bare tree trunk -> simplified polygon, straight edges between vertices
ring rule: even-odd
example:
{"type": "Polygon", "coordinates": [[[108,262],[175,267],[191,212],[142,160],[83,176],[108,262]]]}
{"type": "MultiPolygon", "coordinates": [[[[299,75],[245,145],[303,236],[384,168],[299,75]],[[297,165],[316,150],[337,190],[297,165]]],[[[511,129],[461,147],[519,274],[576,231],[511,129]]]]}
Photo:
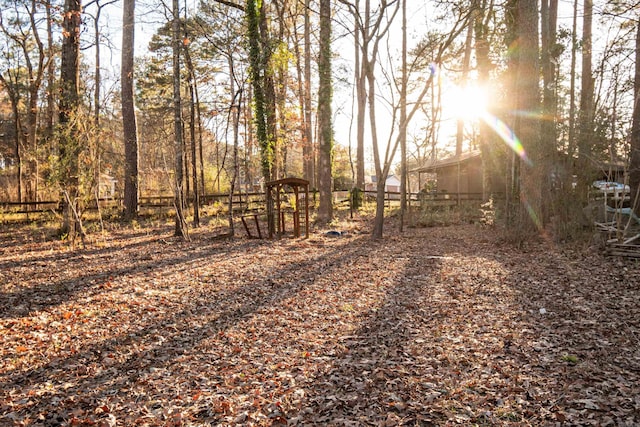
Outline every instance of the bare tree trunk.
{"type": "Polygon", "coordinates": [[[121,78],[121,95],[125,158],[124,201],[124,220],[130,221],[137,216],[139,201],[139,169],[137,127],[134,103],[134,50],[135,28],[134,24],[135,0],[124,0],[123,7],[123,26],[122,49],[121,78]]]}
{"type": "Polygon", "coordinates": [[[320,49],[318,65],[319,75],[318,109],[319,135],[319,166],[318,175],[320,198],[317,220],[325,224],[331,221],[333,216],[332,195],[332,161],[331,157],[333,141],[332,116],[331,103],[332,99],[331,76],[331,0],[320,0],[320,49]]]}
{"type": "MultiPolygon", "coordinates": [[[[100,103],[101,95],[101,83],[102,79],[101,72],[101,34],[99,25],[102,12],[104,5],[101,5],[99,1],[95,1],[97,9],[96,14],[93,20],[94,26],[94,39],[95,51],[94,78],[95,82],[94,95],[94,124],[96,135],[91,145],[95,151],[92,156],[93,166],[93,175],[92,190],[95,194],[96,204],[99,211],[100,181],[100,117],[101,107],[100,103]]],[[[123,33],[123,47],[125,43],[124,40],[125,35],[123,33]]],[[[125,150],[125,158],[126,156],[126,148],[125,150]]]]}
{"type": "Polygon", "coordinates": [[[194,227],[200,227],[200,202],[198,178],[197,157],[196,128],[196,87],[197,85],[195,71],[188,46],[184,46],[185,61],[188,69],[188,81],[190,100],[190,116],[189,129],[191,152],[191,161],[193,201],[193,223],[194,227]]]}
{"type": "Polygon", "coordinates": [[[299,137],[302,142],[303,179],[310,180],[309,167],[310,146],[307,137],[307,126],[305,106],[306,100],[306,84],[305,77],[303,73],[303,62],[305,59],[301,50],[301,41],[298,32],[294,30],[294,47],[297,84],[297,94],[299,106],[298,106],[300,117],[299,137]]]}
{"type": "MultiPolygon", "coordinates": [[[[636,25],[638,26],[636,35],[635,54],[634,101],[633,117],[632,120],[630,165],[629,170],[630,174],[629,181],[631,189],[631,194],[639,194],[640,182],[640,21],[636,25]]],[[[640,214],[640,202],[636,201],[636,213],[640,214]]]]}
{"type": "MultiPolygon", "coordinates": [[[[39,178],[38,137],[39,95],[43,81],[48,54],[41,39],[35,13],[38,6],[36,0],[31,0],[31,9],[33,12],[30,16],[30,24],[37,53],[37,60],[34,68],[30,60],[29,52],[25,51],[25,55],[29,77],[28,91],[29,95],[27,110],[27,145],[32,151],[29,161],[30,187],[32,191],[31,198],[34,202],[38,200],[39,178]]],[[[28,46],[28,49],[33,49],[35,46],[28,46]]],[[[49,57],[48,61],[52,61],[52,57],[49,57]]]]}
{"type": "MultiPolygon", "coordinates": [[[[465,42],[465,48],[462,66],[462,77],[461,82],[463,86],[467,83],[471,54],[473,35],[474,20],[472,18],[469,22],[465,42]]],[[[464,119],[459,117],[457,121],[455,154],[458,158],[462,153],[462,146],[464,134],[464,119]]],[[[478,14],[475,12],[474,16],[478,14]]],[[[458,180],[459,182],[459,175],[458,180]]]]}
{"type": "MultiPolygon", "coordinates": [[[[368,31],[370,23],[370,0],[365,0],[365,18],[364,28],[358,21],[358,13],[354,14],[355,30],[354,28],[355,40],[355,47],[356,51],[355,56],[357,110],[356,131],[357,144],[356,151],[356,187],[364,190],[365,186],[365,170],[364,147],[365,118],[366,102],[366,69],[365,67],[366,55],[369,49],[369,38],[368,31]]],[[[356,0],[356,11],[359,11],[359,0],[356,0]]]]}
{"type": "MultiPolygon", "coordinates": [[[[458,159],[456,167],[456,200],[458,205],[460,205],[461,195],[460,196],[461,188],[461,168],[460,157],[462,154],[462,148],[464,136],[464,119],[459,117],[457,121],[455,154],[458,159]]],[[[461,82],[463,86],[467,84],[468,75],[470,63],[472,43],[473,38],[474,20],[470,18],[468,25],[467,33],[465,41],[465,48],[462,67],[462,77],[461,82]]],[[[472,12],[474,17],[477,14],[472,12]]]]}
{"type": "MultiPolygon", "coordinates": [[[[490,72],[492,65],[490,57],[489,28],[489,23],[493,13],[494,5],[493,1],[482,0],[476,3],[476,10],[474,22],[475,44],[479,83],[487,89],[490,82],[490,72]]],[[[481,120],[479,135],[478,135],[483,167],[483,183],[482,187],[483,191],[483,201],[488,202],[494,189],[494,182],[493,177],[496,173],[495,159],[499,157],[497,153],[505,151],[496,150],[495,136],[486,123],[481,120]]]]}
{"type": "Polygon", "coordinates": [[[589,184],[593,177],[592,148],[593,143],[592,139],[593,131],[594,105],[594,80],[592,74],[592,32],[593,0],[584,0],[584,7],[582,45],[582,61],[579,122],[578,153],[578,168],[577,172],[578,180],[577,188],[578,192],[579,200],[586,201],[588,188],[589,184]]]}
{"type": "MultiPolygon", "coordinates": [[[[517,215],[519,192],[520,192],[519,159],[513,151],[506,152],[505,165],[506,176],[505,189],[505,223],[507,227],[511,229],[517,227],[516,221],[517,215]]],[[[517,93],[517,76],[519,64],[518,50],[514,50],[511,54],[507,56],[507,70],[505,78],[506,93],[510,95],[505,97],[505,101],[503,107],[504,111],[517,111],[518,107],[515,97],[517,93]]],[[[518,44],[518,0],[507,0],[504,7],[506,20],[505,25],[506,28],[504,40],[507,49],[518,44]]],[[[515,129],[516,123],[516,116],[512,114],[505,117],[505,120],[512,129],[515,129]]]]}
{"type": "Polygon", "coordinates": [[[406,6],[407,0],[402,0],[402,66],[402,75],[400,101],[400,136],[401,158],[400,201],[400,207],[399,230],[403,232],[405,214],[407,209],[407,122],[407,82],[408,78],[407,71],[407,31],[406,24],[407,20],[406,11],[406,6]]]}
{"type": "Polygon", "coordinates": [[[304,23],[304,43],[305,47],[304,60],[304,83],[305,87],[304,92],[304,135],[305,143],[304,148],[305,174],[306,178],[310,183],[312,188],[317,188],[316,175],[316,158],[314,145],[312,115],[311,72],[311,45],[310,0],[305,0],[304,23]]]}
{"type": "Polygon", "coordinates": [[[188,238],[186,224],[186,220],[184,216],[184,191],[183,187],[184,175],[183,146],[182,113],[181,96],[180,91],[181,87],[180,76],[180,48],[181,39],[180,34],[181,30],[179,8],[179,4],[178,0],[173,0],[172,3],[172,42],[173,64],[173,97],[174,131],[175,164],[174,171],[175,175],[174,190],[174,206],[176,211],[175,226],[175,236],[184,238],[188,238]]]}
{"type": "Polygon", "coordinates": [[[518,44],[519,48],[518,69],[516,83],[517,111],[530,112],[532,117],[525,117],[521,116],[517,118],[515,131],[521,141],[525,141],[525,149],[536,167],[530,167],[526,164],[522,164],[520,171],[521,182],[519,218],[518,230],[522,237],[543,226],[542,219],[543,201],[542,188],[542,182],[547,176],[545,164],[543,160],[543,150],[540,146],[540,121],[535,117],[540,108],[539,82],[538,35],[538,18],[537,1],[518,0],[518,44]]]}
{"type": "MultiPolygon", "coordinates": [[[[541,123],[541,142],[544,146],[543,161],[547,164],[555,166],[560,160],[557,155],[557,116],[556,77],[555,63],[557,58],[554,51],[557,40],[556,33],[558,0],[542,0],[541,11],[541,33],[542,51],[541,60],[543,80],[543,115],[546,119],[541,123]]],[[[556,200],[561,201],[567,195],[552,192],[550,174],[542,178],[542,194],[552,194],[551,199],[555,207],[556,200]]],[[[542,219],[546,224],[552,214],[549,203],[547,203],[542,213],[542,219]]]]}
{"type": "MultiPolygon", "coordinates": [[[[570,71],[569,114],[567,158],[572,159],[576,151],[576,138],[575,134],[576,126],[576,107],[575,97],[576,95],[576,75],[577,47],[578,43],[577,38],[577,16],[578,0],[574,0],[573,5],[573,10],[571,46],[571,62],[570,71]]],[[[567,163],[567,170],[572,171],[572,165],[567,163]]],[[[566,174],[571,176],[572,172],[566,174]]],[[[569,179],[568,184],[572,183],[569,179]]]]}
{"type": "Polygon", "coordinates": [[[239,158],[238,154],[239,148],[239,129],[240,117],[242,109],[242,91],[241,89],[232,94],[232,104],[230,110],[232,116],[233,130],[233,172],[230,183],[230,190],[229,223],[230,235],[233,236],[235,232],[234,224],[233,201],[233,197],[238,179],[239,175],[239,158]]]}
{"type": "Polygon", "coordinates": [[[55,61],[51,60],[53,56],[54,43],[53,34],[53,22],[51,1],[47,0],[45,3],[46,10],[47,30],[47,50],[49,59],[47,67],[47,104],[46,127],[46,138],[50,140],[53,136],[54,123],[55,107],[55,61]]]}
{"type": "Polygon", "coordinates": [[[70,241],[75,241],[76,233],[81,230],[77,223],[78,216],[79,176],[79,154],[81,150],[78,134],[77,126],[79,103],[79,56],[81,17],[82,8],[79,0],[65,0],[63,27],[63,34],[61,64],[61,90],[59,110],[59,121],[62,130],[59,150],[61,162],[60,181],[63,198],[63,220],[61,232],[67,235],[70,241]]]}
{"type": "Polygon", "coordinates": [[[373,71],[373,65],[367,66],[367,75],[368,89],[367,93],[368,99],[369,115],[371,139],[376,173],[376,213],[372,235],[373,239],[381,239],[383,235],[384,217],[384,213],[385,185],[387,176],[383,172],[384,168],[380,159],[380,152],[377,134],[376,111],[375,107],[376,103],[375,88],[375,79],[373,71]]]}
{"type": "MultiPolygon", "coordinates": [[[[19,109],[19,100],[16,93],[13,89],[8,89],[13,115],[13,131],[15,138],[15,148],[14,152],[16,157],[17,171],[17,201],[21,203],[24,201],[23,188],[23,182],[22,149],[23,143],[21,140],[21,123],[19,109]]],[[[6,84],[5,82],[5,87],[10,88],[6,84]]]]}
{"type": "Polygon", "coordinates": [[[233,137],[233,154],[232,163],[233,173],[230,181],[229,198],[228,215],[230,234],[234,236],[234,218],[233,199],[238,177],[238,152],[239,130],[239,119],[241,108],[241,91],[236,91],[235,85],[234,60],[233,55],[227,55],[227,61],[230,72],[229,87],[229,94],[231,98],[231,103],[229,107],[229,118],[232,123],[233,137]]]}
{"type": "MultiPolygon", "coordinates": [[[[94,124],[98,129],[100,118],[100,108],[101,86],[101,63],[100,59],[101,53],[100,31],[99,24],[102,11],[102,7],[97,0],[96,4],[97,10],[94,19],[94,35],[95,53],[94,57],[95,61],[94,68],[94,77],[95,81],[94,96],[94,124]]],[[[123,50],[122,54],[124,57],[125,37],[129,37],[124,33],[130,30],[126,27],[129,23],[125,21],[129,18],[124,16],[126,12],[128,5],[123,3],[123,50]]],[[[125,66],[122,63],[121,68],[125,66]]],[[[129,19],[133,19],[133,15],[132,17],[129,19]]]]}

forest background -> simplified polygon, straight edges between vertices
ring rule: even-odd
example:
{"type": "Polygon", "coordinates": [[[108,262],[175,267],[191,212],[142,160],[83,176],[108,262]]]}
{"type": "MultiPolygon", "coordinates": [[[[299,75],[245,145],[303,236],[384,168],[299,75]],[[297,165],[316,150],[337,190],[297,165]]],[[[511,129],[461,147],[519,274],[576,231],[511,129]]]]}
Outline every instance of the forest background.
{"type": "Polygon", "coordinates": [[[499,199],[505,224],[524,233],[551,226],[558,235],[569,238],[580,223],[576,220],[588,198],[590,183],[602,173],[622,168],[634,195],[640,181],[640,110],[638,106],[640,33],[637,1],[500,1],[485,0],[416,2],[355,0],[210,1],[201,3],[113,1],[3,0],[0,24],[1,97],[0,186],[2,200],[28,202],[55,199],[65,205],[61,232],[74,234],[84,207],[100,196],[121,197],[125,220],[137,216],[140,195],[172,194],[175,198],[176,234],[184,234],[190,204],[197,225],[199,198],[206,194],[257,189],[267,181],[290,176],[305,177],[319,193],[318,220],[328,223],[332,216],[331,190],[364,188],[368,176],[376,176],[377,203],[374,236],[382,237],[385,179],[392,173],[401,178],[401,220],[408,191],[419,191],[409,171],[449,156],[479,150],[484,163],[484,200],[499,199]]]}

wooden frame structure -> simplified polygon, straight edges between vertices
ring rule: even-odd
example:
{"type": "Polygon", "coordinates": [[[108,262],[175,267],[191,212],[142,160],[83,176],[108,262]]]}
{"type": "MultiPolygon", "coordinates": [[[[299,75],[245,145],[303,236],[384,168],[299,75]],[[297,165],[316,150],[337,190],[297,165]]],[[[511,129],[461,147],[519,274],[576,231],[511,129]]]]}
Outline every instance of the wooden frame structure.
{"type": "Polygon", "coordinates": [[[291,213],[293,220],[293,233],[294,237],[301,237],[301,219],[304,221],[304,237],[309,238],[309,181],[299,178],[290,177],[272,181],[266,183],[266,198],[267,208],[268,234],[268,238],[281,237],[286,231],[285,222],[285,216],[287,211],[283,210],[281,194],[284,194],[285,187],[289,187],[293,191],[294,201],[291,207],[291,213]],[[301,206],[301,195],[304,194],[304,202],[301,206]]]}

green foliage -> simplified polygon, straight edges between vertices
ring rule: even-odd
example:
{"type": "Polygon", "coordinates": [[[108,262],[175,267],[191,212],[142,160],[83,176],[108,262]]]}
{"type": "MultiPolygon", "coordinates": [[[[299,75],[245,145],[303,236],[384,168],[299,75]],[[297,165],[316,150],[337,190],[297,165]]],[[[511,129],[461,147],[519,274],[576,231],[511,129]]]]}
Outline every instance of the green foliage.
{"type": "Polygon", "coordinates": [[[260,30],[260,6],[256,0],[247,0],[246,8],[247,28],[247,36],[249,47],[250,75],[254,93],[253,105],[254,111],[254,119],[256,127],[256,134],[261,151],[261,161],[263,177],[268,181],[271,177],[271,172],[273,164],[274,152],[274,143],[268,132],[265,87],[266,75],[268,71],[265,66],[266,61],[264,56],[268,56],[267,47],[262,45],[262,36],[260,30]]]}

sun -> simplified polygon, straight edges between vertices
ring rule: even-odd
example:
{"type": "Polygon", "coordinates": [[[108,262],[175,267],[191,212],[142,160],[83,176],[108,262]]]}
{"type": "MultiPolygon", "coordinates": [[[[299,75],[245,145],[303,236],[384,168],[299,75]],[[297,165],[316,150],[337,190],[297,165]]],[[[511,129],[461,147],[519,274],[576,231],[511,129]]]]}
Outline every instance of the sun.
{"type": "Polygon", "coordinates": [[[446,95],[446,106],[451,109],[452,115],[459,119],[467,121],[473,121],[482,117],[486,114],[488,105],[488,94],[484,87],[472,83],[464,86],[452,86],[446,95]]]}

